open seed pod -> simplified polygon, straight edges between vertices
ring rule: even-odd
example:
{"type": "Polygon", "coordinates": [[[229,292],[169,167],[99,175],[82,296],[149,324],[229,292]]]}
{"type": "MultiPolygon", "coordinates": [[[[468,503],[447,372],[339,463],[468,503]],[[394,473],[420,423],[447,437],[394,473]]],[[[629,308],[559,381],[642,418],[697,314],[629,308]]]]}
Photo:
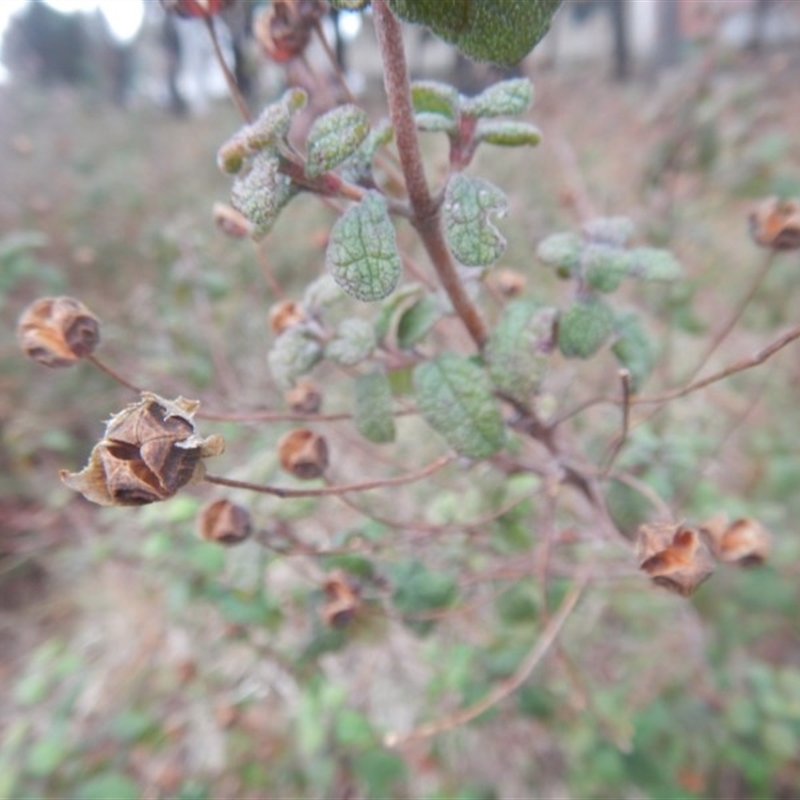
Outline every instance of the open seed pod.
{"type": "Polygon", "coordinates": [[[717,515],[704,523],[699,529],[706,539],[715,557],[721,561],[746,567],[762,565],[768,556],[771,548],[771,537],[768,531],[757,521],[751,518],[740,518],[729,524],[726,515],[717,515]]]}
{"type": "Polygon", "coordinates": [[[713,574],[714,562],[708,547],[697,531],[689,527],[667,523],[662,524],[642,525],[639,529],[636,546],[640,567],[656,584],[685,597],[693,593],[701,583],[713,574]]]}
{"type": "Polygon", "coordinates": [[[783,200],[776,197],[770,197],[760,202],[749,216],[749,226],[751,235],[757,244],[777,250],[788,250],[800,248],[800,203],[795,200],[783,200]]]}
{"type": "Polygon", "coordinates": [[[353,585],[347,575],[342,570],[336,570],[328,575],[323,586],[326,597],[326,601],[321,610],[321,614],[325,623],[329,626],[339,628],[343,627],[352,621],[361,605],[360,590],[353,585]]]}
{"type": "Polygon", "coordinates": [[[305,320],[305,314],[300,304],[295,301],[286,299],[288,300],[282,300],[272,305],[269,311],[269,325],[272,332],[277,336],[287,329],[305,320]]]}
{"type": "Polygon", "coordinates": [[[254,20],[254,36],[270,59],[278,63],[282,63],[301,55],[308,46],[313,28],[327,11],[327,4],[322,0],[273,0],[254,20]]]}
{"type": "Polygon", "coordinates": [[[285,434],[278,442],[278,454],[281,466],[284,470],[301,479],[314,479],[322,476],[329,463],[328,447],[325,439],[321,436],[308,429],[295,429],[285,434]]]}
{"type": "Polygon", "coordinates": [[[301,380],[292,388],[285,393],[285,399],[286,403],[292,412],[300,414],[314,414],[318,413],[322,405],[323,396],[319,388],[311,382],[301,380]]]}
{"type": "Polygon", "coordinates": [[[201,480],[205,471],[202,459],[222,453],[225,441],[216,434],[203,439],[197,432],[193,417],[200,403],[182,398],[170,401],[149,392],[143,392],[141,401],[124,409],[109,420],[104,437],[93,449],[87,466],[77,474],[61,470],[61,481],[90,501],[102,505],[136,506],[168,499],[188,483],[201,480]]]}
{"type": "Polygon", "coordinates": [[[74,298],[62,296],[53,298],[39,298],[22,313],[17,325],[17,335],[20,346],[27,356],[48,367],[66,367],[90,355],[94,350],[100,339],[98,319],[84,304],[74,298]]]}

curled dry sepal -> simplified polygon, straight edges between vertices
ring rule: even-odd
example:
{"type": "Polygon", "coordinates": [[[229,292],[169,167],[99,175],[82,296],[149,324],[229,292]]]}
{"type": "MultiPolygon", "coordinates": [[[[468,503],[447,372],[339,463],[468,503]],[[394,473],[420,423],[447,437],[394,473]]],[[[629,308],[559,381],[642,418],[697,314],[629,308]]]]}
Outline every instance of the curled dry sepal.
{"type": "Polygon", "coordinates": [[[315,26],[327,11],[327,4],[322,0],[272,0],[255,19],[253,28],[255,37],[268,57],[278,63],[283,63],[295,57],[302,55],[309,43],[311,34],[315,26]]]}
{"type": "Polygon", "coordinates": [[[92,354],[100,339],[98,319],[86,306],[74,298],[64,296],[52,298],[39,298],[22,313],[17,325],[17,337],[23,352],[32,359],[48,367],[66,367],[92,354]]]}
{"type": "Polygon", "coordinates": [[[200,402],[181,398],[172,401],[144,391],[141,400],[114,415],[107,424],[104,437],[93,449],[86,467],[78,473],[61,472],[61,479],[70,488],[80,493],[88,500],[101,505],[138,506],[171,498],[187,483],[201,481],[205,473],[203,458],[220,454],[224,449],[224,440],[216,434],[205,438],[198,434],[193,418],[200,402]]]}
{"type": "Polygon", "coordinates": [[[796,200],[783,200],[776,197],[771,197],[765,199],[758,204],[749,215],[749,225],[751,236],[757,244],[775,250],[790,250],[800,248],[800,203],[796,200]]]}
{"type": "Polygon", "coordinates": [[[294,429],[283,435],[278,443],[278,456],[282,469],[301,479],[309,480],[321,477],[329,465],[329,455],[328,446],[325,438],[308,429],[294,429]]]}
{"type": "Polygon", "coordinates": [[[359,588],[353,584],[346,574],[340,570],[336,570],[327,576],[323,586],[323,590],[326,596],[326,601],[321,610],[321,614],[324,621],[329,627],[342,628],[349,624],[357,613],[362,603],[359,588]]]}
{"type": "Polygon", "coordinates": [[[251,518],[248,510],[223,498],[209,503],[202,508],[198,516],[198,531],[201,538],[208,541],[228,546],[232,546],[241,543],[250,537],[252,530],[251,518]]]}

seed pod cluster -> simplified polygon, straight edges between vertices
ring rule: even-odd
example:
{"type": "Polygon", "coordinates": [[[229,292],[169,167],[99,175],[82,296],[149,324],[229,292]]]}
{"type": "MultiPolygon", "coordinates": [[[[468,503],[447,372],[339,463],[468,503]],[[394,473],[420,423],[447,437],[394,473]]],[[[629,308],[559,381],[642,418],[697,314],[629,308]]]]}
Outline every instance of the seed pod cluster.
{"type": "Polygon", "coordinates": [[[84,304],[74,298],[64,296],[52,298],[39,298],[22,313],[17,326],[17,335],[20,346],[26,355],[41,364],[53,368],[70,366],[79,360],[88,357],[93,352],[100,340],[98,319],[84,304]]]}

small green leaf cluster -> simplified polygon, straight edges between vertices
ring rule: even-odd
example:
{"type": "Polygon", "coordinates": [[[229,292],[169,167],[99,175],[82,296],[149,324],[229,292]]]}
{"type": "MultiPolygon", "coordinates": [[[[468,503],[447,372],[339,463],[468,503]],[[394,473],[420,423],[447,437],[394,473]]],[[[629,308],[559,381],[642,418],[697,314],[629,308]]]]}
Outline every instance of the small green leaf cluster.
{"type": "Polygon", "coordinates": [[[629,370],[635,392],[650,373],[655,363],[655,351],[638,315],[632,312],[616,313],[601,295],[614,293],[626,278],[665,282],[678,280],[682,273],[680,264],[670,251],[649,247],[627,247],[635,229],[632,221],[626,217],[595,218],[585,224],[581,233],[561,232],[550,235],[540,242],[536,254],[546,264],[554,268],[559,277],[576,282],[576,297],[574,303],[560,315],[558,326],[558,347],[567,358],[590,358],[613,338],[612,352],[621,364],[629,370]]]}
{"type": "Polygon", "coordinates": [[[538,128],[528,122],[498,119],[507,116],[519,116],[528,110],[533,100],[533,87],[528,79],[516,78],[494,84],[475,97],[462,96],[453,86],[437,81],[416,81],[411,87],[416,127],[423,132],[445,132],[450,140],[450,161],[454,169],[462,169],[469,164],[479,144],[484,143],[508,147],[538,145],[542,138],[538,128]]]}

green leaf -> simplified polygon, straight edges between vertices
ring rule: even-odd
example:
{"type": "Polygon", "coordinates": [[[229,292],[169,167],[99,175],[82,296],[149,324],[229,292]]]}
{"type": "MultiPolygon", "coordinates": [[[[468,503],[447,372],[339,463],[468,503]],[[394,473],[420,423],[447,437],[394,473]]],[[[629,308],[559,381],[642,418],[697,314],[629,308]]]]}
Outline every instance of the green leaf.
{"type": "Polygon", "coordinates": [[[342,164],[340,172],[348,181],[361,185],[374,185],[372,174],[372,162],[377,151],[382,147],[388,144],[394,137],[394,130],[388,120],[383,119],[371,129],[368,135],[354,153],[342,164]]]}
{"type": "Polygon", "coordinates": [[[444,132],[450,134],[457,132],[457,123],[442,115],[424,112],[415,114],[414,118],[417,129],[423,132],[444,132]]]}
{"type": "Polygon", "coordinates": [[[330,0],[331,5],[335,8],[350,11],[357,11],[362,10],[368,6],[371,0],[330,0]]]}
{"type": "Polygon", "coordinates": [[[671,252],[663,249],[647,247],[642,247],[629,250],[630,264],[630,274],[636,277],[651,281],[675,281],[682,277],[683,271],[680,264],[671,252]]]}
{"type": "Polygon", "coordinates": [[[306,286],[303,295],[302,306],[313,315],[345,297],[342,291],[330,275],[323,274],[306,286]]]}
{"type": "Polygon", "coordinates": [[[245,216],[254,225],[253,238],[258,240],[264,237],[272,228],[280,212],[296,194],[297,190],[290,178],[279,171],[279,159],[266,150],[254,156],[248,168],[240,172],[235,179],[231,191],[231,205],[245,216]]]}
{"type": "Polygon", "coordinates": [[[589,286],[601,292],[609,293],[615,291],[629,274],[630,266],[629,252],[618,247],[602,243],[592,243],[586,244],[581,257],[581,268],[585,279],[589,286]]]}
{"type": "Polygon", "coordinates": [[[524,122],[501,120],[481,120],[477,126],[474,138],[475,143],[486,143],[501,146],[513,147],[520,146],[536,146],[541,142],[542,136],[540,131],[536,126],[524,122]]]}
{"type": "Polygon", "coordinates": [[[412,105],[416,114],[430,114],[443,117],[452,122],[456,121],[459,113],[459,95],[456,89],[451,85],[435,81],[416,81],[411,84],[412,105]]]}
{"type": "Polygon", "coordinates": [[[537,248],[537,255],[545,264],[555,267],[561,277],[569,277],[576,272],[580,264],[581,256],[585,244],[579,235],[569,232],[561,232],[550,235],[540,242],[537,248]]]}
{"type": "Polygon", "coordinates": [[[337,107],[316,119],[309,132],[307,142],[307,153],[306,175],[313,178],[333,169],[355,153],[369,133],[369,120],[365,111],[351,104],[346,104],[337,107]]]}
{"type": "Polygon", "coordinates": [[[425,295],[400,315],[397,327],[397,337],[398,345],[403,349],[409,349],[425,337],[442,316],[441,308],[434,296],[425,295]]]}
{"type": "Polygon", "coordinates": [[[400,279],[402,267],[397,247],[395,231],[388,213],[386,203],[379,193],[374,191],[367,193],[363,200],[338,219],[332,228],[326,255],[326,265],[337,284],[351,297],[366,302],[381,300],[393,292],[400,279]]]}
{"type": "Polygon", "coordinates": [[[655,365],[655,354],[653,346],[642,325],[638,313],[633,312],[617,317],[616,326],[619,336],[612,347],[612,351],[622,366],[629,370],[632,380],[632,390],[637,393],[644,382],[650,374],[655,365]]]}
{"type": "Polygon", "coordinates": [[[297,378],[309,372],[322,357],[323,351],[319,342],[309,334],[304,325],[300,324],[286,329],[281,335],[276,338],[268,355],[268,363],[271,374],[278,385],[285,390],[292,387],[297,378]]]}
{"type": "Polygon", "coordinates": [[[476,97],[461,97],[461,112],[465,115],[480,118],[523,114],[531,106],[533,99],[533,88],[531,82],[524,78],[515,78],[493,84],[476,97]]]}
{"type": "Polygon", "coordinates": [[[349,747],[363,750],[375,745],[376,735],[368,719],[361,713],[349,708],[344,708],[336,715],[334,723],[334,735],[338,744],[344,747],[349,747]]]}
{"type": "Polygon", "coordinates": [[[487,458],[499,450],[505,442],[505,433],[503,420],[493,395],[491,383],[486,373],[471,360],[454,354],[444,354],[433,360],[420,364],[415,369],[413,375],[414,392],[420,412],[429,425],[442,435],[451,447],[461,455],[474,459],[487,458]]]}
{"type": "Polygon", "coordinates": [[[634,223],[630,218],[621,216],[603,217],[593,219],[584,224],[582,233],[591,241],[621,247],[626,245],[634,232],[634,223]]]}
{"type": "Polygon", "coordinates": [[[57,770],[68,757],[69,752],[64,733],[51,730],[46,736],[33,744],[28,751],[25,764],[27,773],[37,777],[47,777],[57,770]]]}
{"type": "Polygon", "coordinates": [[[489,375],[499,391],[522,403],[527,403],[538,389],[546,371],[550,352],[554,346],[554,325],[557,311],[550,308],[542,308],[535,303],[525,300],[514,300],[506,306],[488,341],[485,352],[489,375]]]}
{"type": "Polygon", "coordinates": [[[561,0],[452,0],[389,0],[389,5],[397,16],[408,22],[426,25],[439,37],[457,46],[462,53],[474,59],[509,66],[518,62],[528,54],[546,33],[561,0]]]}
{"type": "Polygon", "coordinates": [[[343,366],[354,366],[369,357],[376,345],[376,339],[373,326],[369,323],[359,318],[348,318],[338,325],[335,337],[325,346],[325,356],[343,366]]]}
{"type": "Polygon", "coordinates": [[[511,586],[509,590],[502,593],[495,602],[496,613],[501,621],[507,624],[530,624],[539,618],[539,591],[531,579],[521,580],[511,586]]]}
{"type": "Polygon", "coordinates": [[[73,797],[83,800],[138,800],[141,795],[139,788],[135,782],[122,773],[105,773],[94,776],[79,786],[73,797]]]}
{"type": "Polygon", "coordinates": [[[443,208],[443,218],[447,243],[455,258],[463,265],[482,267],[489,266],[499,259],[505,249],[506,241],[489,219],[490,214],[504,215],[508,207],[505,193],[487,181],[457,173],[450,178],[447,186],[443,208]]]}
{"type": "Polygon", "coordinates": [[[575,357],[587,359],[599,350],[612,333],[614,320],[613,312],[605,303],[595,297],[577,302],[560,317],[558,328],[558,344],[563,355],[568,358],[575,357]]]}
{"type": "Polygon", "coordinates": [[[372,750],[358,755],[353,758],[352,769],[357,778],[366,785],[366,796],[373,798],[387,798],[396,796],[393,790],[396,784],[405,779],[407,770],[405,762],[399,755],[383,750],[372,750]]]}
{"type": "Polygon", "coordinates": [[[378,371],[356,377],[354,384],[355,397],[354,408],[354,419],[356,427],[360,434],[370,441],[377,443],[387,443],[395,440],[396,430],[392,406],[392,397],[390,385],[385,372],[378,371]]]}
{"type": "Polygon", "coordinates": [[[393,564],[389,570],[394,589],[392,597],[393,605],[402,614],[411,616],[423,615],[427,612],[442,610],[455,602],[458,592],[456,582],[448,575],[432,571],[416,559],[393,564]]]}

